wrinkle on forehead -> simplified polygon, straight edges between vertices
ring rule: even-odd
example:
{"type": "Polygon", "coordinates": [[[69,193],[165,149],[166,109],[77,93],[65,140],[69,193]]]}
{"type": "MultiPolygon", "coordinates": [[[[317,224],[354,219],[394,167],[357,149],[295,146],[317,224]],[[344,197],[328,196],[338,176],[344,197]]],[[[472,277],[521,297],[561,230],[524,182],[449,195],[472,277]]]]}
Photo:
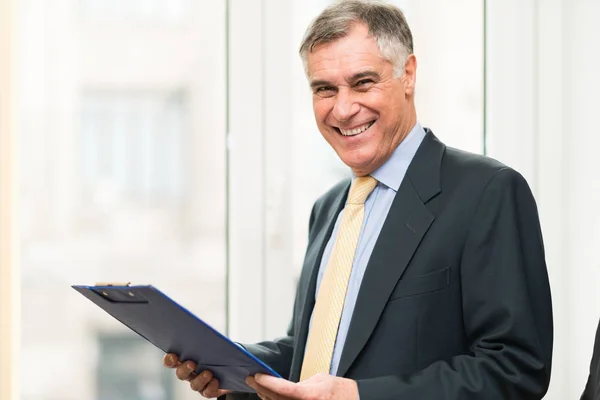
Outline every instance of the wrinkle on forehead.
{"type": "Polygon", "coordinates": [[[308,77],[310,81],[318,80],[331,81],[335,78],[338,84],[347,83],[350,78],[358,73],[368,70],[375,71],[382,77],[387,73],[386,69],[393,70],[393,66],[381,53],[377,44],[368,33],[368,29],[363,25],[356,25],[347,35],[332,42],[320,44],[308,55],[308,77]]]}
{"type": "Polygon", "coordinates": [[[356,57],[356,55],[351,55],[355,59],[350,60],[340,59],[322,60],[314,63],[309,78],[310,87],[315,87],[317,83],[327,83],[339,85],[350,84],[361,78],[372,78],[376,80],[382,80],[390,78],[393,74],[393,65],[381,57],[375,60],[371,57],[356,57]]]}

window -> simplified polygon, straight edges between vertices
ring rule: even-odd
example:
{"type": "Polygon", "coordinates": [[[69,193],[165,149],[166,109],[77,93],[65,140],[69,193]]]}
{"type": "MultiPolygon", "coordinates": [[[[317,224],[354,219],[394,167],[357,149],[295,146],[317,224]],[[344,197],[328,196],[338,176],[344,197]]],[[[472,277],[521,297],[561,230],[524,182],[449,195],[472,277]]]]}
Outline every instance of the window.
{"type": "Polygon", "coordinates": [[[83,92],[81,103],[80,155],[79,164],[86,205],[91,205],[107,201],[126,203],[146,204],[152,201],[177,205],[183,200],[186,165],[186,156],[184,149],[188,147],[184,139],[186,131],[185,99],[181,92],[165,93],[139,92],[83,92]]]}
{"type": "Polygon", "coordinates": [[[130,281],[136,284],[154,284],[221,332],[225,332],[226,308],[226,208],[225,135],[226,129],[225,2],[202,2],[202,8],[187,0],[161,1],[68,0],[57,4],[48,1],[20,0],[15,24],[17,80],[13,81],[20,101],[14,104],[19,153],[19,228],[18,237],[21,295],[20,400],[43,400],[154,399],[186,400],[197,397],[183,383],[171,389],[162,374],[162,356],[151,346],[122,335],[123,326],[69,287],[74,284],[93,284],[100,281],[130,281]],[[163,24],[138,22],[168,20],[173,13],[201,22],[171,29],[163,24]],[[30,364],[29,360],[46,372],[31,378],[30,364]],[[83,22],[73,16],[81,11],[88,18],[83,22]],[[126,351],[128,361],[118,358],[126,351]]]}

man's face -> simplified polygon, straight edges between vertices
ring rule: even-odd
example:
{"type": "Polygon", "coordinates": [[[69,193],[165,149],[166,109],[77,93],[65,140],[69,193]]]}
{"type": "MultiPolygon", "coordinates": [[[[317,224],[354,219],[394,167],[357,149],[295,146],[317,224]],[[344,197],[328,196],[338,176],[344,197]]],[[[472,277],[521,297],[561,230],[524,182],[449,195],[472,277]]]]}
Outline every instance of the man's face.
{"type": "Polygon", "coordinates": [[[319,130],[344,163],[350,167],[357,176],[368,175],[383,164],[416,123],[416,117],[413,102],[414,85],[416,73],[416,62],[414,56],[409,57],[405,67],[405,72],[401,78],[394,77],[394,65],[382,57],[375,41],[369,36],[367,27],[363,24],[355,24],[345,37],[332,42],[318,45],[307,56],[309,82],[313,92],[313,108],[319,130]]]}

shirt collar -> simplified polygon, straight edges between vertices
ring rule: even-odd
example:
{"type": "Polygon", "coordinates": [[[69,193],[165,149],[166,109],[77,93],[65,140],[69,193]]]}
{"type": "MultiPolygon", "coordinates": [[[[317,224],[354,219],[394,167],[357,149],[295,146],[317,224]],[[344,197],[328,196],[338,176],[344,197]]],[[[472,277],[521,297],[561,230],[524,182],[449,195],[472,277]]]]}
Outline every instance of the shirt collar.
{"type": "Polygon", "coordinates": [[[417,122],[406,137],[401,141],[388,160],[371,174],[378,182],[397,192],[409,166],[414,156],[426,134],[421,125],[417,122]]]}

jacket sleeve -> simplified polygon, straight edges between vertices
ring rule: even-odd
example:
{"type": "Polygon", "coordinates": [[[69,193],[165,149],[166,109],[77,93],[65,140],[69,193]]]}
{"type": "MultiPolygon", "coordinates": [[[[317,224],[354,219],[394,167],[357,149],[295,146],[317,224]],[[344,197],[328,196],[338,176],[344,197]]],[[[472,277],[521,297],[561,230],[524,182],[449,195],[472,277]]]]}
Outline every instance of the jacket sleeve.
{"type": "MultiPolygon", "coordinates": [[[[265,341],[260,343],[249,345],[241,345],[247,350],[272,368],[283,377],[287,379],[291,367],[291,363],[293,352],[293,320],[288,330],[288,335],[272,341],[265,341]]],[[[219,398],[221,400],[259,400],[258,395],[249,393],[233,393],[219,398]]]]}
{"type": "Polygon", "coordinates": [[[255,344],[247,345],[243,345],[248,351],[272,368],[283,377],[288,379],[291,367],[294,346],[293,325],[293,320],[288,330],[287,335],[272,341],[266,341],[255,344]]]}
{"type": "Polygon", "coordinates": [[[599,389],[600,381],[600,322],[596,332],[593,354],[590,366],[590,371],[585,389],[582,395],[581,400],[594,400],[594,397],[599,389]]]}
{"type": "MultiPolygon", "coordinates": [[[[291,367],[294,345],[294,315],[288,329],[286,336],[270,341],[266,341],[255,344],[239,344],[244,348],[272,368],[284,378],[288,378],[291,367]]],[[[259,400],[258,395],[247,393],[234,393],[222,396],[218,400],[259,400]]]]}
{"type": "Polygon", "coordinates": [[[413,375],[395,375],[357,381],[361,400],[407,399],[456,400],[484,399],[489,400],[524,399],[541,399],[547,391],[550,378],[553,331],[551,298],[537,208],[530,189],[521,175],[508,167],[498,171],[490,178],[481,194],[464,248],[460,268],[463,302],[464,327],[470,344],[470,352],[447,361],[438,361],[413,375]]]}

